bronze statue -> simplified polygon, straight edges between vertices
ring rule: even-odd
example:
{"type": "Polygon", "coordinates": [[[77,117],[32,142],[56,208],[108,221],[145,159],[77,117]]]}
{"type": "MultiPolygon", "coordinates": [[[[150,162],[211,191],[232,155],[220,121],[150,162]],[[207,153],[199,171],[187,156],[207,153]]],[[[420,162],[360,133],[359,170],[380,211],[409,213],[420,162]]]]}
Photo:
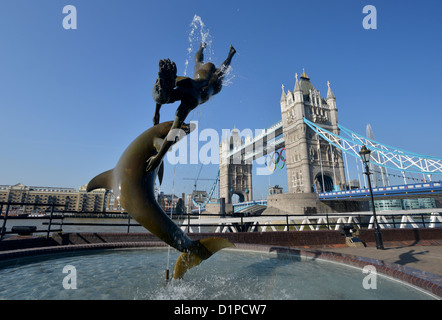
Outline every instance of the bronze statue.
{"type": "MultiPolygon", "coordinates": [[[[157,175],[161,174],[161,167],[146,173],[145,166],[146,160],[157,152],[161,147],[174,122],[168,121],[154,126],[145,131],[129,145],[120,158],[115,168],[99,174],[88,183],[87,192],[100,188],[112,189],[115,196],[127,212],[139,223],[163,241],[182,252],[177,261],[174,268],[173,279],[181,278],[189,268],[196,266],[216,252],[224,248],[234,246],[231,242],[223,238],[213,237],[193,241],[173,222],[159,205],[154,194],[154,185],[157,175]]],[[[179,128],[188,135],[191,131],[190,126],[185,124],[179,128]]]]}
{"type": "Polygon", "coordinates": [[[180,136],[176,136],[176,128],[188,135],[191,131],[190,125],[183,124],[189,112],[206,101],[212,96],[220,92],[223,79],[235,53],[235,49],[231,45],[228,57],[218,69],[211,63],[204,63],[203,52],[206,44],[202,43],[195,57],[195,71],[193,79],[185,77],[176,77],[176,64],[168,60],[161,60],[159,64],[160,68],[159,77],[154,86],[153,95],[156,102],[156,107],[154,119],[154,126],[145,131],[128,146],[114,169],[109,170],[97,176],[90,181],[87,187],[88,192],[98,188],[112,189],[115,196],[127,212],[139,223],[163,241],[182,252],[175,265],[173,278],[182,278],[188,269],[199,264],[217,251],[234,245],[226,239],[214,237],[193,241],[171,220],[159,205],[154,195],[154,184],[157,176],[161,184],[164,168],[162,162],[165,154],[171,146],[179,140],[180,136]],[[162,104],[171,103],[181,101],[176,113],[174,121],[159,123],[159,112],[162,104]]]}
{"type": "MultiPolygon", "coordinates": [[[[156,107],[153,121],[154,125],[159,123],[160,116],[159,112],[162,105],[181,101],[181,102],[176,112],[174,121],[171,130],[176,129],[181,127],[189,113],[199,105],[208,101],[210,97],[220,92],[222,88],[222,83],[236,51],[231,45],[227,58],[217,70],[213,63],[204,63],[204,57],[203,52],[206,47],[206,43],[201,43],[200,47],[195,56],[195,66],[193,80],[192,78],[177,76],[177,69],[175,63],[167,59],[159,61],[159,76],[153,88],[153,97],[156,102],[156,107]]],[[[158,154],[148,159],[147,164],[146,171],[150,171],[159,165],[164,155],[173,143],[173,137],[168,137],[158,153],[158,154]]]]}

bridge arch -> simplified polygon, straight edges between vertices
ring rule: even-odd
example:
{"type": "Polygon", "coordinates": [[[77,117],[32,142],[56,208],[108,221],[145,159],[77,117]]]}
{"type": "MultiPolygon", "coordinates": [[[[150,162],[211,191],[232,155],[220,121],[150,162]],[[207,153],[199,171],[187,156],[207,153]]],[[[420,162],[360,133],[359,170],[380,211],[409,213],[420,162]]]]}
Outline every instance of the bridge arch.
{"type": "Polygon", "coordinates": [[[318,192],[330,192],[334,190],[334,182],[330,175],[324,172],[325,173],[318,173],[314,179],[316,188],[318,192]]]}
{"type": "Polygon", "coordinates": [[[228,203],[240,203],[245,202],[246,197],[244,195],[242,192],[237,192],[237,191],[235,192],[231,192],[230,197],[230,202],[228,203]]]}

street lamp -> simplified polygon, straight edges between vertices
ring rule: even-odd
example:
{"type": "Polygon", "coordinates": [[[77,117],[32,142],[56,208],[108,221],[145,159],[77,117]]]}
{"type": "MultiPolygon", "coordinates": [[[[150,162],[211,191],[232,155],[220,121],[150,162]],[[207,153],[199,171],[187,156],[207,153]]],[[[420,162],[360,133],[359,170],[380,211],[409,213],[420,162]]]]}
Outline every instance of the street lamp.
{"type": "Polygon", "coordinates": [[[370,155],[371,151],[367,149],[365,145],[363,145],[359,153],[363,163],[364,163],[366,172],[363,173],[367,175],[367,177],[370,194],[374,220],[374,233],[376,242],[376,246],[378,250],[379,249],[383,250],[384,248],[382,238],[382,234],[381,234],[379,225],[377,219],[372,189],[370,175],[371,174],[369,170],[370,155]]]}

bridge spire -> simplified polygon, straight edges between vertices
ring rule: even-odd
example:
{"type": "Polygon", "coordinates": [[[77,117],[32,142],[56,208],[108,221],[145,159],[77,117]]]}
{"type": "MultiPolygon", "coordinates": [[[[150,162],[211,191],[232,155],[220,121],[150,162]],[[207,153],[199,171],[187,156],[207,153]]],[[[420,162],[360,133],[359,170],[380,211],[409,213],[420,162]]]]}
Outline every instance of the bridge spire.
{"type": "Polygon", "coordinates": [[[284,84],[282,84],[282,88],[281,101],[285,101],[286,97],[284,84]]]}
{"type": "Polygon", "coordinates": [[[301,91],[298,79],[298,75],[296,72],[295,76],[296,80],[294,90],[294,92],[299,91],[301,91]]]}
{"type": "Polygon", "coordinates": [[[327,100],[330,99],[336,99],[332,91],[330,86],[330,82],[328,80],[327,82],[328,89],[327,96],[327,100]]]}
{"type": "Polygon", "coordinates": [[[308,75],[305,73],[305,69],[303,67],[303,73],[301,74],[301,78],[309,79],[308,75]]]}

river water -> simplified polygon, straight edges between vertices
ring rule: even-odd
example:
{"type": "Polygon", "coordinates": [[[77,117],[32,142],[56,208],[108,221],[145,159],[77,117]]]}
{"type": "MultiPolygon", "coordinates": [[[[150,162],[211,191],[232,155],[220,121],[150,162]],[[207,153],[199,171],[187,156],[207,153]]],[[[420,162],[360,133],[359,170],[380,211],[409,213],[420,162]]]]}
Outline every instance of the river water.
{"type": "MultiPolygon", "coordinates": [[[[51,230],[57,230],[62,229],[63,232],[68,233],[91,233],[89,232],[98,233],[102,233],[106,232],[111,233],[127,233],[128,231],[131,233],[149,233],[149,231],[140,225],[133,219],[121,218],[69,218],[59,219],[53,218],[51,225],[51,230]],[[130,227],[127,226],[130,221],[130,227]],[[87,224],[95,224],[93,225],[85,225],[87,224]]],[[[48,228],[49,218],[28,218],[26,219],[8,219],[6,225],[6,229],[9,233],[14,226],[36,226],[37,230],[46,231],[48,228]]],[[[213,227],[201,227],[201,232],[212,232],[216,229],[213,227]]],[[[178,225],[182,224],[182,220],[173,220],[178,225]]],[[[4,220],[0,219],[0,230],[3,225],[4,220]]],[[[35,235],[42,234],[37,232],[35,235]]]]}
{"type": "MultiPolygon", "coordinates": [[[[128,232],[128,224],[129,220],[126,218],[67,218],[63,219],[53,219],[51,225],[51,230],[61,229],[65,232],[128,232]],[[98,224],[93,226],[83,225],[69,225],[72,224],[98,224]]],[[[6,225],[6,230],[10,232],[13,226],[36,226],[38,230],[47,230],[48,228],[49,219],[35,218],[28,219],[8,219],[6,225]]],[[[131,218],[129,230],[131,232],[148,232],[143,226],[139,226],[137,222],[132,219],[131,218]]],[[[0,224],[2,224],[4,220],[0,220],[0,224]]]]}

